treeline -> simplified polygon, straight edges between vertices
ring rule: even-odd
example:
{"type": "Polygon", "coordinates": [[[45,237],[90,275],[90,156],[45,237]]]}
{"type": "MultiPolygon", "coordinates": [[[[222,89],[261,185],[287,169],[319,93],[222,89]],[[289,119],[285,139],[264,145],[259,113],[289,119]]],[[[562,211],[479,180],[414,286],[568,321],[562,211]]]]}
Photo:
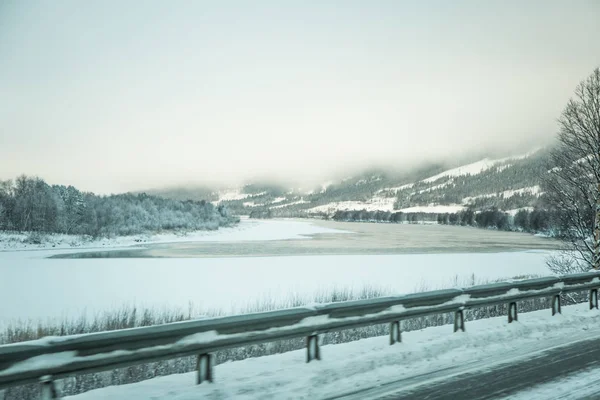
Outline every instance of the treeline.
{"type": "Polygon", "coordinates": [[[540,232],[548,232],[556,229],[552,221],[556,219],[553,212],[540,209],[529,210],[525,209],[519,211],[513,216],[497,209],[479,211],[470,208],[456,213],[445,213],[441,214],[431,213],[413,213],[359,210],[355,211],[337,210],[331,218],[337,221],[406,223],[435,222],[439,224],[468,226],[509,231],[540,232]]]}
{"type": "Polygon", "coordinates": [[[0,230],[23,231],[88,235],[96,237],[108,237],[120,235],[128,235],[167,230],[213,230],[240,220],[230,215],[226,207],[222,206],[216,207],[205,201],[180,201],[142,194],[125,194],[102,196],[82,192],[71,186],[49,185],[41,178],[22,176],[15,180],[0,181],[0,230]]]}
{"type": "Polygon", "coordinates": [[[546,168],[547,155],[545,151],[541,151],[536,154],[521,160],[511,160],[475,174],[471,174],[450,177],[446,176],[440,178],[433,182],[416,182],[414,186],[397,192],[397,200],[394,207],[398,209],[435,203],[442,205],[461,204],[466,197],[473,197],[471,205],[478,209],[486,209],[497,208],[505,210],[539,206],[540,194],[528,192],[513,192],[505,196],[502,192],[526,188],[532,188],[540,184],[540,178],[548,168],[546,168]]]}
{"type": "Polygon", "coordinates": [[[437,220],[438,224],[453,225],[471,226],[483,228],[493,228],[506,231],[520,231],[533,233],[554,231],[558,228],[552,223],[555,221],[555,213],[547,210],[540,209],[526,210],[528,209],[519,210],[514,216],[496,209],[492,209],[476,212],[471,209],[467,209],[458,213],[442,214],[437,214],[437,220]]]}
{"type": "Polygon", "coordinates": [[[422,213],[420,212],[412,213],[381,211],[353,210],[338,210],[333,214],[332,219],[337,221],[360,222],[380,222],[403,223],[435,222],[437,215],[430,213],[422,213]]]}
{"type": "Polygon", "coordinates": [[[249,218],[256,219],[288,218],[307,218],[328,219],[329,217],[327,213],[323,212],[305,212],[307,211],[302,209],[286,208],[283,207],[279,208],[257,207],[252,209],[249,214],[249,218]]]}

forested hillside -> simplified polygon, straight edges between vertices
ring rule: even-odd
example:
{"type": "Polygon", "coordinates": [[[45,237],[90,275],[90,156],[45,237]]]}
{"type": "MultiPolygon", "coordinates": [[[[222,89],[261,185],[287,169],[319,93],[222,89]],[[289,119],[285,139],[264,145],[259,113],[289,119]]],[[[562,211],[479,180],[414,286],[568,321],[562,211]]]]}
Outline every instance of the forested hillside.
{"type": "MultiPolygon", "coordinates": [[[[252,184],[229,190],[214,190],[211,196],[215,204],[225,204],[232,212],[257,218],[292,217],[310,217],[333,218],[343,220],[370,220],[403,222],[436,221],[452,223],[461,212],[468,210],[474,212],[495,211],[504,212],[513,217],[521,210],[528,212],[544,208],[544,193],[540,186],[541,177],[547,170],[547,150],[536,150],[526,153],[509,157],[475,159],[460,165],[427,164],[415,169],[399,172],[380,169],[367,170],[360,174],[339,180],[328,181],[312,189],[287,187],[280,185],[252,184]]],[[[184,189],[157,191],[162,196],[179,198],[184,189]]],[[[494,225],[503,226],[503,219],[494,217],[494,225]]],[[[193,190],[188,188],[189,198],[197,198],[192,195],[193,190]]],[[[480,224],[489,225],[481,220],[480,224]]]]}
{"type": "Polygon", "coordinates": [[[313,190],[283,189],[279,188],[275,191],[265,188],[261,191],[250,191],[243,187],[237,190],[234,196],[220,194],[218,203],[226,204],[238,213],[266,217],[323,216],[332,217],[337,211],[394,212],[439,214],[456,213],[469,208],[479,211],[494,208],[515,213],[520,209],[529,209],[543,206],[543,192],[540,187],[540,178],[546,171],[546,151],[537,151],[522,155],[497,159],[484,158],[468,164],[456,166],[429,165],[404,173],[393,173],[381,170],[370,170],[356,176],[329,182],[313,190]]]}
{"type": "Polygon", "coordinates": [[[189,200],[183,201],[142,194],[125,194],[102,196],[82,192],[71,186],[49,185],[41,178],[22,176],[13,181],[0,181],[0,230],[89,235],[96,237],[108,237],[162,231],[185,230],[214,230],[240,220],[230,215],[225,205],[215,206],[211,202],[189,200]]]}

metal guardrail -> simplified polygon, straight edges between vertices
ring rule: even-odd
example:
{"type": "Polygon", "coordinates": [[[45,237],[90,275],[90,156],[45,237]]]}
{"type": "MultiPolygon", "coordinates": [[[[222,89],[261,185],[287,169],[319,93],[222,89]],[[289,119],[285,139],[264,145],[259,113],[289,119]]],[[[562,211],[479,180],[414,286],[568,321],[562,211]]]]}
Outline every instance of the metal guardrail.
{"type": "Polygon", "coordinates": [[[307,362],[320,358],[318,334],[382,323],[390,323],[390,345],[401,341],[400,320],[434,314],[455,312],[454,331],[465,331],[463,309],[508,303],[508,321],[517,320],[517,301],[533,298],[552,297],[552,315],[560,312],[560,294],[573,291],[590,290],[590,308],[598,308],[598,289],[600,285],[600,273],[586,273],[483,285],[460,289],[439,290],[401,296],[335,303],[235,316],[188,321],[154,326],[61,337],[48,337],[36,340],[0,346],[0,389],[39,381],[43,385],[42,396],[46,398],[57,398],[54,380],[76,375],[115,369],[137,364],[197,354],[197,383],[212,381],[213,358],[211,353],[219,350],[278,340],[301,337],[307,337],[307,362]]]}

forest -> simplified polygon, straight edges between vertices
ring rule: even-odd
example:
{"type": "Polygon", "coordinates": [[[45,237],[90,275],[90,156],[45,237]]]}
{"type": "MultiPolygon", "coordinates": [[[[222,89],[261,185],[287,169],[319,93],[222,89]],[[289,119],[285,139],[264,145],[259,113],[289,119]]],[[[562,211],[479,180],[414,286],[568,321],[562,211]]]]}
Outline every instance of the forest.
{"type": "Polygon", "coordinates": [[[43,179],[36,177],[21,176],[14,180],[0,181],[0,230],[85,235],[96,237],[108,237],[165,231],[188,230],[213,230],[239,222],[238,218],[231,215],[225,206],[216,206],[206,201],[176,200],[144,194],[123,194],[102,196],[81,191],[72,186],[56,185],[49,185],[43,179]]]}

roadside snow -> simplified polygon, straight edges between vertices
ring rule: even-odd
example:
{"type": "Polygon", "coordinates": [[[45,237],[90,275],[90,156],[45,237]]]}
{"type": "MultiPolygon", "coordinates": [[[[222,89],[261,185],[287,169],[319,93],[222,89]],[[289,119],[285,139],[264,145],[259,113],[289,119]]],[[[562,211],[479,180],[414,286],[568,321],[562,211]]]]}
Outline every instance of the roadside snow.
{"type": "MultiPolygon", "coordinates": [[[[321,348],[322,361],[305,363],[305,350],[221,364],[215,367],[215,384],[194,385],[195,373],[167,376],[133,384],[99,389],[69,398],[74,400],[119,399],[143,399],[154,398],[183,400],[200,398],[219,399],[315,399],[331,397],[446,368],[450,368],[449,375],[454,371],[482,368],[496,362],[509,362],[518,358],[534,357],[539,351],[563,344],[600,336],[600,313],[596,310],[587,310],[587,303],[563,308],[563,314],[552,317],[548,310],[519,314],[519,321],[509,325],[504,317],[500,317],[467,322],[467,332],[453,334],[450,325],[403,333],[401,344],[389,346],[387,337],[372,338],[344,344],[325,346],[321,348]]],[[[547,398],[557,386],[545,385],[549,391],[542,392],[537,388],[519,398],[547,398]]],[[[592,373],[579,375],[568,381],[570,387],[592,379],[592,373]]],[[[427,384],[427,379],[420,379],[415,385],[427,384]]]]}

